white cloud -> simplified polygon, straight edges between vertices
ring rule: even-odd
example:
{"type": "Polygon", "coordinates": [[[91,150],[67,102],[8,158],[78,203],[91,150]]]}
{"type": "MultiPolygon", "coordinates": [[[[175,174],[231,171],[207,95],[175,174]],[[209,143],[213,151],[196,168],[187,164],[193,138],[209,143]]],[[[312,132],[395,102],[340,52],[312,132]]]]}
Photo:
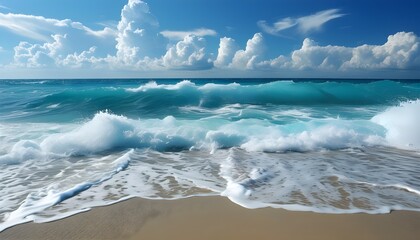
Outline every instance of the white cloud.
{"type": "Polygon", "coordinates": [[[117,26],[118,34],[116,39],[117,43],[116,47],[117,52],[115,57],[111,56],[106,59],[110,64],[122,68],[138,70],[154,70],[177,69],[189,70],[208,69],[214,67],[205,50],[205,39],[199,36],[205,36],[217,34],[214,30],[202,28],[189,32],[171,32],[169,31],[159,32],[159,24],[157,20],[151,13],[147,4],[140,0],[130,0],[124,7],[121,13],[121,19],[117,26]],[[168,40],[163,37],[174,39],[178,38],[182,35],[184,37],[174,45],[165,50],[168,40]]]}
{"type": "Polygon", "coordinates": [[[11,13],[5,14],[0,13],[0,28],[3,28],[28,39],[19,43],[14,49],[14,61],[10,63],[11,67],[46,67],[61,66],[63,60],[69,55],[79,54],[94,47],[97,58],[105,57],[110,54],[115,54],[115,44],[116,30],[106,27],[99,30],[94,30],[78,22],[74,22],[68,19],[60,20],[31,15],[15,14],[11,13]]]}
{"type": "Polygon", "coordinates": [[[194,35],[199,37],[210,36],[216,36],[217,34],[218,33],[214,30],[205,28],[198,28],[200,29],[196,29],[189,31],[168,31],[170,30],[161,31],[160,33],[165,37],[172,40],[183,40],[186,36],[190,35],[194,35]]]}
{"type": "Polygon", "coordinates": [[[220,39],[220,43],[219,45],[217,58],[214,62],[215,67],[224,68],[228,67],[229,65],[232,61],[234,57],[236,52],[239,48],[236,43],[234,39],[225,37],[224,37],[220,39]]]}
{"type": "MultiPolygon", "coordinates": [[[[64,20],[50,19],[38,16],[15,14],[0,14],[0,26],[22,36],[36,40],[42,43],[30,43],[22,40],[15,48],[14,60],[10,67],[25,67],[34,68],[39,67],[79,68],[84,67],[132,70],[194,69],[207,69],[212,68],[213,64],[205,50],[205,42],[203,37],[188,35],[166,51],[168,41],[160,34],[158,21],[151,13],[147,4],[140,0],[129,0],[121,11],[121,18],[115,30],[109,27],[98,30],[93,30],[78,22],[73,22],[69,19],[64,20]]],[[[194,31],[195,35],[215,35],[215,31],[205,28],[194,31]]]]}
{"type": "Polygon", "coordinates": [[[289,67],[297,69],[332,69],[330,70],[338,69],[344,63],[345,59],[350,59],[352,52],[351,48],[348,48],[340,46],[318,46],[318,44],[312,40],[307,38],[303,42],[301,49],[294,51],[291,56],[291,62],[289,63],[289,67]]]}
{"type": "Polygon", "coordinates": [[[305,33],[318,30],[326,23],[334,19],[339,18],[346,14],[341,14],[339,9],[330,9],[328,10],[321,11],[314,14],[302,17],[296,18],[290,18],[290,17],[282,19],[276,22],[271,26],[267,24],[267,22],[262,20],[258,22],[258,26],[265,32],[272,35],[279,35],[281,31],[292,28],[293,27],[297,27],[300,32],[305,33]]]}
{"type": "Polygon", "coordinates": [[[90,43],[100,44],[95,41],[82,42],[78,43],[75,39],[82,36],[70,31],[70,34],[59,34],[51,35],[51,39],[43,43],[32,43],[21,41],[14,49],[14,61],[10,63],[10,67],[44,68],[49,67],[68,67],[75,68],[84,66],[88,63],[99,63],[102,58],[97,56],[95,58],[92,54],[96,53],[97,46],[91,46],[90,43]],[[90,58],[87,58],[89,54],[90,58]]]}
{"type": "Polygon", "coordinates": [[[14,48],[15,53],[13,65],[21,67],[29,67],[29,68],[50,66],[55,64],[55,57],[57,56],[57,52],[63,47],[63,40],[67,37],[60,35],[52,35],[54,41],[42,44],[31,44],[27,42],[20,42],[19,45],[14,48]]]}
{"type": "Polygon", "coordinates": [[[0,5],[0,9],[4,9],[8,10],[11,9],[3,5],[0,5]]]}
{"type": "Polygon", "coordinates": [[[115,37],[115,33],[116,34],[115,30],[108,27],[103,28],[105,29],[99,30],[93,30],[85,26],[81,23],[77,22],[71,22],[70,26],[75,29],[83,30],[86,34],[94,36],[100,38],[115,37]]]}
{"type": "Polygon", "coordinates": [[[345,69],[351,68],[372,69],[384,68],[393,69],[391,68],[400,69],[407,69],[420,66],[420,39],[413,32],[400,32],[389,36],[386,43],[382,45],[363,45],[353,49],[351,58],[343,64],[342,68],[345,69]]]}
{"type": "Polygon", "coordinates": [[[155,57],[161,55],[164,51],[164,46],[158,30],[159,24],[156,18],[151,14],[147,3],[140,0],[129,0],[122,10],[121,13],[121,19],[118,24],[117,28],[118,32],[116,40],[117,41],[116,50],[117,48],[116,58],[118,62],[123,65],[134,65],[146,57],[155,57]]]}
{"type": "Polygon", "coordinates": [[[0,13],[0,26],[9,30],[18,35],[37,40],[42,41],[47,41],[50,39],[50,35],[44,33],[47,32],[53,32],[52,28],[56,28],[62,25],[66,25],[65,21],[60,21],[53,19],[47,19],[43,17],[28,15],[18,14],[14,14],[10,13],[6,14],[0,13]],[[50,31],[46,28],[52,29],[50,31]]]}
{"type": "Polygon", "coordinates": [[[265,48],[264,45],[263,41],[263,37],[261,33],[256,33],[253,37],[253,38],[248,40],[247,43],[245,50],[238,50],[235,54],[229,67],[233,68],[242,69],[254,69],[254,68],[261,58],[265,48]]]}
{"type": "Polygon", "coordinates": [[[74,22],[68,19],[63,20],[51,19],[40,16],[36,16],[19,14],[4,14],[0,13],[0,26],[18,35],[35,40],[40,43],[21,42],[15,49],[15,58],[12,64],[16,66],[37,67],[47,66],[47,64],[52,64],[58,66],[69,66],[73,67],[83,66],[89,63],[101,65],[120,66],[129,66],[133,67],[146,57],[150,58],[154,54],[154,50],[158,49],[162,50],[155,56],[161,56],[165,51],[165,44],[160,42],[159,39],[163,39],[159,34],[158,29],[158,23],[154,16],[150,14],[147,4],[139,0],[129,0],[121,12],[121,18],[116,29],[108,27],[98,30],[94,30],[78,22],[74,22]],[[60,43],[60,47],[56,49],[51,49],[50,45],[60,43]],[[59,36],[63,38],[58,42],[57,36],[59,36]]]}
{"type": "MultiPolygon", "coordinates": [[[[271,60],[264,58],[266,48],[262,33],[256,33],[241,50],[233,38],[221,37],[217,56],[208,53],[204,37],[217,35],[215,30],[204,28],[189,31],[159,31],[159,21],[151,14],[148,4],[140,0],[129,0],[121,11],[121,20],[113,26],[109,25],[98,30],[94,30],[78,22],[53,19],[37,16],[18,14],[0,14],[0,27],[26,38],[14,48],[14,58],[12,63],[1,66],[2,69],[37,68],[44,70],[49,67],[58,71],[76,69],[103,69],[109,72],[134,72],[138,71],[162,73],[166,70],[202,70],[215,68],[221,72],[245,72],[251,70],[270,73],[274,71],[280,72],[310,70],[307,72],[349,73],[355,70],[368,72],[373,70],[394,69],[420,69],[420,39],[413,33],[402,32],[389,36],[387,41],[381,45],[365,45],[350,47],[329,45],[323,46],[308,38],[304,40],[301,47],[287,55],[281,55],[271,60]]],[[[304,32],[320,29],[327,21],[344,16],[336,8],[297,18],[284,18],[271,26],[260,20],[259,25],[265,32],[276,35],[287,29],[294,29],[304,32]]]]}
{"type": "Polygon", "coordinates": [[[61,20],[46,18],[41,16],[37,16],[20,14],[8,13],[6,14],[0,13],[0,27],[3,27],[16,34],[27,38],[45,42],[51,40],[51,35],[59,34],[63,34],[70,31],[79,30],[83,33],[92,35],[98,37],[105,37],[112,36],[116,33],[109,28],[105,27],[104,29],[97,31],[91,29],[78,22],[73,22],[69,19],[61,20]]]}
{"type": "Polygon", "coordinates": [[[281,56],[275,59],[268,61],[263,61],[257,65],[264,68],[270,67],[279,69],[300,70],[325,70],[330,71],[332,70],[346,72],[354,69],[363,70],[400,69],[420,68],[420,39],[413,33],[400,32],[389,36],[387,42],[382,45],[364,45],[352,48],[348,47],[327,45],[328,46],[320,46],[315,42],[308,38],[304,40],[301,48],[292,52],[291,57],[281,56]]]}
{"type": "Polygon", "coordinates": [[[268,70],[277,69],[285,69],[291,66],[288,58],[282,55],[281,55],[274,59],[268,60],[266,60],[261,62],[257,64],[259,68],[268,70]]]}
{"type": "Polygon", "coordinates": [[[344,16],[346,14],[343,14],[339,13],[340,9],[328,9],[330,10],[326,10],[318,12],[312,15],[307,16],[298,18],[297,21],[299,30],[304,33],[314,30],[318,30],[326,23],[331,20],[344,16]]]}
{"type": "Polygon", "coordinates": [[[163,64],[166,68],[171,69],[197,70],[198,69],[208,69],[213,67],[213,65],[206,53],[204,48],[205,43],[204,38],[199,37],[192,35],[190,35],[185,37],[182,41],[179,41],[176,45],[169,48],[166,54],[162,57],[163,64]]]}
{"type": "Polygon", "coordinates": [[[48,68],[68,69],[85,67],[96,68],[103,68],[113,70],[154,70],[177,69],[192,70],[213,68],[213,64],[205,48],[205,39],[199,36],[212,36],[217,34],[214,30],[203,28],[185,32],[172,32],[168,31],[162,34],[159,31],[159,24],[157,20],[151,13],[147,4],[140,0],[129,0],[121,11],[121,18],[117,25],[113,27],[105,27],[99,30],[94,30],[78,22],[74,22],[68,19],[62,20],[53,19],[37,16],[18,14],[0,14],[0,28],[4,28],[16,34],[35,41],[21,41],[14,49],[14,61],[7,67],[14,68],[48,68]],[[182,40],[166,50],[168,41],[162,36],[166,34],[168,38],[176,38],[186,34],[194,34],[185,36],[182,40]]]}
{"type": "Polygon", "coordinates": [[[263,31],[272,35],[277,35],[282,31],[290,28],[296,25],[297,23],[298,22],[294,19],[290,18],[284,18],[274,23],[273,26],[269,26],[266,21],[262,20],[257,23],[258,25],[263,31]]]}
{"type": "Polygon", "coordinates": [[[84,51],[80,53],[75,53],[67,55],[64,59],[61,60],[57,63],[59,64],[66,67],[76,68],[80,68],[86,65],[88,66],[92,66],[92,62],[93,63],[99,60],[98,59],[94,57],[94,55],[96,48],[92,47],[88,50],[84,51]]]}

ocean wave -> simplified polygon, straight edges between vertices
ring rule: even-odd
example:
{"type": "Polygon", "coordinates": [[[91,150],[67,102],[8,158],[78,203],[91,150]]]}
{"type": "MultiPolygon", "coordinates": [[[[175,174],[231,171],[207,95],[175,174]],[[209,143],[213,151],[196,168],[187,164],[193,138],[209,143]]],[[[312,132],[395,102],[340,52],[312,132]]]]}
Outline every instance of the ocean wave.
{"type": "Polygon", "coordinates": [[[21,140],[14,145],[8,154],[0,157],[0,162],[17,162],[30,159],[40,158],[49,154],[69,156],[89,155],[109,151],[132,148],[145,148],[162,151],[201,150],[213,151],[226,148],[239,147],[249,151],[279,152],[292,151],[309,151],[325,149],[336,149],[368,146],[381,143],[383,129],[370,121],[330,120],[315,120],[304,123],[296,123],[284,125],[275,125],[263,120],[249,119],[233,122],[217,119],[195,120],[179,120],[170,116],[163,119],[157,119],[135,120],[105,112],[100,112],[91,120],[70,131],[48,135],[43,140],[38,142],[31,140],[21,140]]]}
{"type": "Polygon", "coordinates": [[[420,148],[420,133],[417,127],[417,120],[420,116],[420,100],[402,103],[400,106],[392,107],[377,115],[370,120],[352,120],[330,119],[312,120],[279,125],[259,119],[243,119],[233,122],[221,119],[179,120],[171,116],[160,119],[153,119],[137,120],[105,112],[99,112],[89,121],[70,131],[48,135],[38,142],[31,140],[22,140],[14,144],[9,153],[0,157],[0,162],[12,163],[27,159],[39,158],[48,154],[54,154],[68,156],[86,155],[115,150],[133,148],[146,148],[161,151],[201,150],[214,151],[218,149],[238,147],[248,151],[277,152],[296,151],[301,152],[325,149],[329,150],[382,145],[415,150],[420,148]]]}
{"type": "MultiPolygon", "coordinates": [[[[413,88],[407,88],[406,84],[390,81],[383,81],[367,83],[348,83],[326,82],[322,83],[306,82],[280,81],[273,82],[254,85],[242,85],[238,83],[222,84],[209,83],[202,85],[198,85],[188,80],[184,80],[175,84],[158,84],[155,82],[150,82],[137,88],[128,88],[127,91],[142,94],[163,93],[167,96],[174,92],[184,95],[191,95],[193,105],[199,97],[200,106],[215,107],[232,103],[261,105],[268,104],[295,104],[306,105],[329,104],[382,104],[386,101],[395,101],[395,99],[404,100],[413,90],[413,88]]],[[[416,85],[417,95],[420,87],[416,85]]]]}
{"type": "Polygon", "coordinates": [[[16,98],[16,102],[0,107],[0,112],[4,113],[2,118],[11,119],[22,118],[26,119],[40,117],[46,119],[50,116],[58,116],[65,115],[69,117],[85,117],[101,110],[108,109],[115,113],[132,117],[161,117],[167,115],[183,115],[179,108],[190,107],[199,107],[209,109],[213,109],[235,104],[261,106],[317,106],[321,105],[328,106],[338,105],[342,106],[395,105],[401,101],[416,100],[420,94],[420,83],[405,83],[390,81],[382,81],[366,83],[346,82],[325,82],[321,83],[311,82],[278,81],[251,85],[243,83],[235,83],[223,84],[213,83],[199,84],[189,80],[184,80],[176,83],[166,83],[148,82],[134,88],[113,86],[112,88],[100,85],[83,88],[66,88],[65,84],[62,89],[58,88],[51,92],[52,87],[44,89],[39,89],[29,99],[26,92],[25,98],[17,98],[15,92],[13,96],[3,96],[7,101],[16,98]],[[26,98],[29,102],[24,102],[26,98]],[[13,106],[12,111],[9,106],[13,106]]]}
{"type": "Polygon", "coordinates": [[[420,130],[418,122],[420,118],[420,100],[418,99],[414,101],[403,102],[398,106],[390,107],[385,111],[373,117],[372,121],[380,125],[384,126],[387,130],[386,135],[386,139],[389,144],[396,147],[408,149],[420,149],[420,130]]]}

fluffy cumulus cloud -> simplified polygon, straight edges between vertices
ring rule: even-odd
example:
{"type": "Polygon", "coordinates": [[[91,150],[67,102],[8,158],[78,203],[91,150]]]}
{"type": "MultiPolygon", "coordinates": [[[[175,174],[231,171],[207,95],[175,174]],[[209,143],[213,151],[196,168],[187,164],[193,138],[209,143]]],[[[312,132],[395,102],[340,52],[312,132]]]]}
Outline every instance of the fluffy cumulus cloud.
{"type": "Polygon", "coordinates": [[[240,49],[240,48],[236,43],[234,39],[225,37],[221,38],[220,40],[217,57],[214,62],[214,66],[218,68],[229,69],[246,70],[250,70],[260,67],[262,59],[264,54],[265,48],[263,35],[260,33],[256,33],[252,38],[248,40],[244,49],[240,49]]]}
{"type": "Polygon", "coordinates": [[[258,22],[259,27],[265,32],[272,35],[279,35],[283,31],[290,28],[297,27],[300,32],[305,33],[318,30],[326,23],[334,19],[339,18],[345,15],[341,13],[339,9],[330,9],[328,10],[321,11],[311,15],[295,18],[288,17],[280,20],[271,25],[269,25],[266,21],[262,20],[258,22]]]}
{"type": "Polygon", "coordinates": [[[291,55],[291,61],[284,64],[284,66],[296,69],[313,69],[334,70],[339,69],[346,59],[350,58],[352,54],[352,49],[340,46],[320,46],[314,41],[310,39],[306,38],[303,42],[301,49],[294,51],[291,55]]]}
{"type": "Polygon", "coordinates": [[[381,69],[385,68],[392,69],[408,69],[418,67],[420,66],[420,38],[411,32],[400,32],[389,36],[386,43],[382,45],[363,45],[352,49],[352,56],[342,66],[343,69],[353,68],[366,69],[381,69]]]}
{"type": "Polygon", "coordinates": [[[15,67],[38,68],[45,68],[53,66],[60,67],[80,68],[86,66],[92,67],[92,63],[100,61],[94,55],[97,47],[91,47],[87,50],[83,51],[79,53],[75,52],[64,56],[62,55],[67,39],[67,35],[52,35],[53,41],[42,44],[33,44],[26,42],[20,42],[19,45],[14,48],[14,62],[9,66],[15,67]]]}
{"type": "Polygon", "coordinates": [[[260,60],[263,54],[265,48],[264,46],[263,37],[261,33],[256,33],[253,37],[253,38],[248,40],[246,46],[247,47],[243,50],[238,50],[234,55],[231,63],[228,67],[239,69],[254,69],[260,60]]]}
{"type": "Polygon", "coordinates": [[[301,48],[295,51],[291,54],[291,58],[289,62],[284,62],[281,67],[288,67],[296,69],[312,69],[339,70],[343,71],[355,69],[367,70],[384,69],[407,69],[420,66],[419,38],[413,32],[400,32],[393,35],[389,36],[387,41],[382,45],[364,45],[352,48],[337,46],[320,46],[310,39],[305,39],[301,48]]]}
{"type": "Polygon", "coordinates": [[[117,49],[116,58],[118,62],[124,65],[134,65],[146,57],[156,57],[162,54],[164,50],[161,38],[159,34],[159,24],[156,18],[151,13],[149,9],[148,4],[140,0],[129,0],[128,2],[121,11],[121,19],[118,24],[117,28],[116,49],[117,49]]]}
{"type": "Polygon", "coordinates": [[[98,62],[98,63],[102,61],[94,56],[96,49],[96,47],[92,47],[87,50],[83,51],[80,53],[75,53],[67,55],[64,59],[60,60],[59,64],[69,67],[74,68],[79,68],[87,66],[92,66],[92,63],[98,62]]]}
{"type": "Polygon", "coordinates": [[[84,50],[78,51],[74,51],[74,49],[69,47],[71,45],[67,34],[63,35],[57,34],[52,36],[52,40],[42,44],[25,42],[20,42],[14,49],[14,58],[13,62],[9,64],[9,67],[44,68],[49,68],[53,67],[64,68],[68,67],[72,68],[91,67],[95,67],[95,65],[105,61],[103,58],[97,57],[97,49],[94,45],[84,50]]]}
{"type": "Polygon", "coordinates": [[[49,66],[55,63],[55,59],[58,53],[63,46],[63,40],[67,37],[60,35],[52,35],[54,41],[49,43],[39,44],[31,44],[27,42],[20,42],[19,45],[14,48],[15,53],[14,58],[14,64],[21,67],[44,67],[49,66]]]}
{"type": "Polygon", "coordinates": [[[214,62],[214,65],[219,68],[227,68],[232,61],[234,57],[236,52],[239,48],[236,43],[234,39],[225,37],[224,37],[220,39],[220,43],[219,45],[217,58],[214,62]]]}
{"type": "Polygon", "coordinates": [[[169,31],[159,32],[159,24],[157,20],[151,13],[147,3],[140,0],[129,0],[128,4],[125,5],[121,13],[121,19],[118,25],[118,34],[116,39],[117,43],[116,47],[117,51],[115,58],[109,57],[111,63],[137,69],[157,70],[164,69],[181,69],[188,70],[207,69],[213,66],[205,50],[205,40],[199,36],[214,35],[217,33],[213,30],[201,28],[193,31],[183,31],[183,32],[169,31]],[[167,42],[164,37],[171,39],[177,39],[182,38],[176,44],[165,49],[167,42]]]}
{"type": "Polygon", "coordinates": [[[204,38],[199,37],[192,35],[187,35],[183,40],[178,42],[175,46],[170,47],[167,52],[163,57],[163,65],[170,69],[185,69],[189,70],[198,69],[210,69],[213,65],[211,61],[207,55],[205,51],[205,42],[204,38]]]}
{"type": "Polygon", "coordinates": [[[125,5],[121,13],[121,21],[119,22],[117,31],[116,46],[117,52],[115,57],[108,57],[107,61],[114,65],[131,68],[138,70],[154,70],[173,69],[194,70],[211,68],[213,66],[205,49],[205,39],[199,36],[212,35],[217,34],[212,30],[202,28],[194,31],[176,32],[167,31],[159,32],[159,24],[157,20],[151,13],[147,3],[140,0],[129,0],[128,4],[125,5]],[[175,44],[170,46],[165,38],[176,39],[182,36],[183,38],[175,44]]]}
{"type": "Polygon", "coordinates": [[[368,70],[416,69],[420,69],[420,38],[411,32],[400,32],[389,36],[387,41],[382,45],[363,45],[352,48],[353,47],[336,46],[332,45],[322,46],[308,38],[304,39],[300,49],[293,51],[289,56],[281,55],[274,59],[268,60],[262,60],[264,49],[263,38],[261,34],[255,34],[253,38],[248,41],[245,49],[236,51],[232,50],[237,47],[233,39],[227,38],[220,39],[219,53],[214,65],[221,68],[248,69],[273,70],[306,70],[337,71],[344,72],[354,70],[368,70]]]}

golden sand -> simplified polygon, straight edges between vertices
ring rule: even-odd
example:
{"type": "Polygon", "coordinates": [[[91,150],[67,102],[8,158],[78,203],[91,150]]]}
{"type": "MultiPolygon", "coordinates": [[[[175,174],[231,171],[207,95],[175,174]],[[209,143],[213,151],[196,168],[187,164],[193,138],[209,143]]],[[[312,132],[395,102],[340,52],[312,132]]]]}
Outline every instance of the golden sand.
{"type": "Polygon", "coordinates": [[[46,239],[129,239],[136,240],[169,239],[174,240],[181,239],[185,240],[192,239],[197,240],[246,239],[320,239],[324,240],[331,239],[381,239],[416,240],[420,239],[420,212],[396,211],[389,214],[372,215],[366,214],[321,214],[305,212],[295,212],[269,208],[250,210],[234,204],[227,199],[219,197],[196,197],[182,200],[148,200],[136,198],[109,206],[96,208],[88,212],[78,214],[58,221],[47,223],[29,223],[15,226],[0,233],[0,239],[5,240],[46,239]]]}

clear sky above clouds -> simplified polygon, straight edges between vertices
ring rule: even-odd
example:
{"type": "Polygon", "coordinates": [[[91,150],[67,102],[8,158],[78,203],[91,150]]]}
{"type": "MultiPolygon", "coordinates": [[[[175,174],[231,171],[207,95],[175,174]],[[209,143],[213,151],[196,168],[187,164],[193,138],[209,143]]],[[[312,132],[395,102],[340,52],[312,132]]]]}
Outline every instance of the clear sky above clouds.
{"type": "Polygon", "coordinates": [[[307,77],[420,78],[420,27],[418,15],[420,4],[413,0],[386,1],[382,0],[171,0],[59,0],[0,0],[0,78],[31,78],[174,77],[307,77]]]}

